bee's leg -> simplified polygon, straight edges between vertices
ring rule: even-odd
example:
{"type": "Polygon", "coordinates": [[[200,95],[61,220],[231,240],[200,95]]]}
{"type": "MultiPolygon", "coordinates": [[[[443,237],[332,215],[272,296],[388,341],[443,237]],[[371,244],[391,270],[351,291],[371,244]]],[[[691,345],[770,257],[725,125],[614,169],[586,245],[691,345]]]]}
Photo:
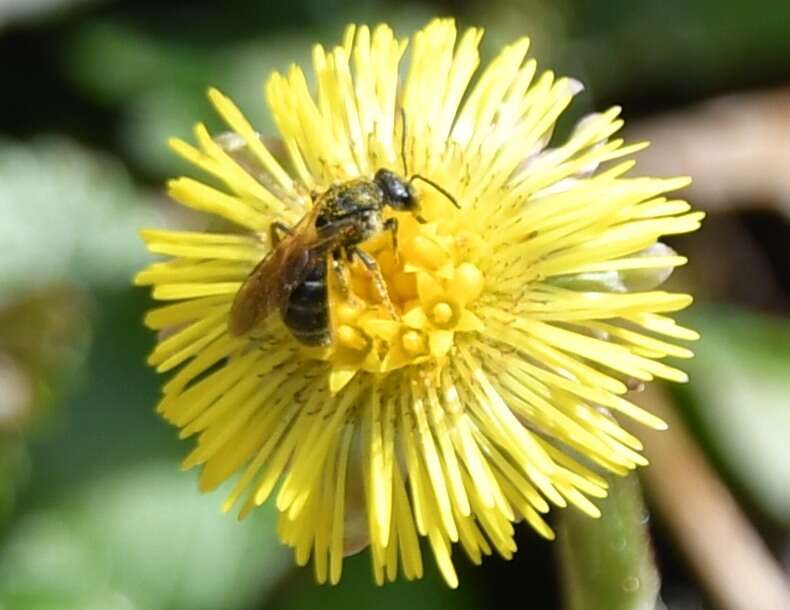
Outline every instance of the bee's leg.
{"type": "Polygon", "coordinates": [[[282,238],[281,234],[293,235],[293,230],[289,227],[283,223],[278,221],[273,221],[270,226],[270,235],[272,246],[276,246],[280,242],[282,238]]]}
{"type": "Polygon", "coordinates": [[[332,268],[336,276],[341,294],[344,300],[348,300],[350,296],[350,287],[348,278],[346,274],[347,269],[345,265],[343,265],[341,257],[342,255],[341,251],[338,249],[333,251],[331,260],[332,268]]]}
{"type": "Polygon", "coordinates": [[[389,295],[386,284],[379,267],[375,259],[365,251],[357,247],[349,248],[349,255],[358,257],[372,276],[376,289],[382,301],[393,318],[397,320],[398,316],[389,295]]]}
{"type": "Polygon", "coordinates": [[[398,251],[397,247],[398,243],[397,234],[398,226],[398,222],[396,218],[390,218],[385,221],[383,226],[384,230],[389,231],[391,235],[392,246],[395,259],[396,263],[398,260],[398,251]]]}

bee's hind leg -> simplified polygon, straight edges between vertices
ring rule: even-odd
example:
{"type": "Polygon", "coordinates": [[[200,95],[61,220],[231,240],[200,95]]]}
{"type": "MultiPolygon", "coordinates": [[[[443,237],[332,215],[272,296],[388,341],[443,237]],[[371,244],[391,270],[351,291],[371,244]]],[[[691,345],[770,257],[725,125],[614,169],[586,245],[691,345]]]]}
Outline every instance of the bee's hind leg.
{"type": "Polygon", "coordinates": [[[390,298],[386,284],[377,262],[371,255],[357,247],[355,247],[349,250],[349,256],[357,256],[371,275],[376,289],[382,301],[390,314],[394,319],[398,319],[398,315],[390,298]]]}

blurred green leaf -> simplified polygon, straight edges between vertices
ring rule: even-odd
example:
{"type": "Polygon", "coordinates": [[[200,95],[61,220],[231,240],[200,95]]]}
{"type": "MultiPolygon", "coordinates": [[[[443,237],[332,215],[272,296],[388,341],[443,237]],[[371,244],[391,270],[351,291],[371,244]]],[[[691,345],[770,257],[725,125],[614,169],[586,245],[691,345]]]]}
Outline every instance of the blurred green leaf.
{"type": "Polygon", "coordinates": [[[256,511],[241,524],[232,516],[219,513],[223,492],[201,495],[193,473],[179,473],[178,456],[189,450],[153,412],[160,379],[144,365],[144,355],[153,340],[139,326],[143,311],[149,304],[142,291],[129,288],[120,291],[97,291],[98,323],[86,373],[88,382],[75,394],[48,434],[29,443],[32,471],[26,493],[18,502],[17,516],[0,549],[0,606],[5,610],[179,609],[190,610],[250,607],[292,565],[291,554],[276,540],[271,509],[256,511]]]}
{"type": "Polygon", "coordinates": [[[243,608],[272,587],[291,563],[290,555],[275,538],[272,511],[259,511],[241,524],[234,517],[219,515],[217,497],[200,495],[194,478],[179,472],[175,463],[155,461],[134,465],[72,491],[46,508],[25,514],[0,550],[0,596],[4,610],[28,610],[33,608],[86,609],[126,608],[207,610],[243,608]]]}
{"type": "Polygon", "coordinates": [[[55,286],[0,308],[0,524],[4,524],[12,514],[18,492],[27,479],[30,467],[24,434],[40,428],[39,424],[47,422],[56,398],[62,397],[63,391],[73,387],[85,360],[90,339],[87,298],[76,286],[55,286]]]}
{"type": "Polygon", "coordinates": [[[130,97],[155,88],[168,87],[183,87],[187,84],[198,87],[205,82],[206,74],[218,71],[217,57],[207,48],[170,39],[160,39],[147,35],[138,29],[112,22],[96,21],[82,23],[68,48],[67,55],[69,60],[65,67],[69,71],[69,75],[100,100],[109,104],[122,104],[130,97]]]}
{"type": "Polygon", "coordinates": [[[174,136],[190,139],[193,125],[202,120],[212,129],[222,131],[226,129],[206,99],[207,87],[216,86],[232,97],[260,133],[272,133],[273,126],[264,102],[263,83],[273,70],[285,71],[292,62],[308,64],[314,39],[306,32],[277,33],[257,41],[223,41],[222,45],[200,44],[188,41],[170,42],[118,23],[99,23],[85,25],[71,43],[67,67],[71,76],[89,92],[108,104],[123,108],[122,144],[137,165],[154,176],[162,177],[183,171],[184,165],[167,147],[167,140],[174,136]]]}
{"type": "Polygon", "coordinates": [[[67,284],[51,286],[19,299],[5,307],[0,307],[0,432],[4,429],[28,429],[42,419],[46,409],[61,390],[72,386],[85,359],[91,338],[90,322],[91,300],[78,286],[67,284]]]}
{"type": "Polygon", "coordinates": [[[734,478],[748,496],[773,518],[784,523],[790,523],[790,379],[790,321],[738,310],[696,307],[683,320],[701,333],[702,339],[695,347],[696,357],[683,365],[690,375],[690,383],[684,389],[694,419],[715,457],[734,478]]]}
{"type": "Polygon", "coordinates": [[[0,433],[0,526],[4,526],[11,515],[15,506],[18,489],[28,474],[29,468],[29,461],[25,445],[20,436],[6,431],[0,433]]]}
{"type": "Polygon", "coordinates": [[[632,474],[624,478],[609,476],[609,496],[598,503],[603,516],[593,519],[573,508],[562,511],[560,528],[557,542],[567,610],[653,610],[657,603],[660,582],[653,560],[647,525],[648,517],[636,475],[632,474]]]}
{"type": "MultiPolygon", "coordinates": [[[[196,123],[203,122],[216,134],[228,129],[207,101],[206,94],[208,87],[215,86],[231,97],[257,131],[263,134],[276,133],[265,101],[263,89],[265,80],[272,71],[286,70],[293,61],[304,65],[309,62],[313,41],[303,36],[279,34],[263,42],[229,45],[213,54],[217,61],[204,64],[199,83],[170,74],[159,86],[145,88],[127,99],[127,110],[122,130],[123,145],[138,165],[155,176],[175,175],[184,171],[186,164],[165,145],[169,138],[176,136],[193,141],[192,130],[196,123]]],[[[194,62],[201,62],[199,54],[194,62]]]]}
{"type": "MultiPolygon", "coordinates": [[[[211,86],[217,87],[233,99],[256,130],[266,136],[276,132],[264,98],[264,83],[273,71],[286,72],[293,63],[303,66],[309,83],[313,82],[311,66],[313,45],[317,42],[332,46],[340,43],[346,22],[374,23],[385,18],[401,35],[410,33],[430,19],[431,10],[422,5],[389,6],[386,13],[376,0],[368,4],[356,4],[352,12],[346,7],[333,7],[328,14],[326,4],[305,3],[316,13],[316,21],[239,39],[223,37],[219,40],[199,42],[182,37],[166,37],[128,26],[121,21],[89,22],[81,27],[68,46],[66,67],[70,77],[79,83],[83,89],[106,104],[122,109],[121,139],[123,147],[137,166],[159,178],[183,172],[185,165],[165,144],[173,136],[191,140],[192,125],[203,121],[214,132],[226,131],[226,127],[211,108],[206,98],[206,89],[211,86]]],[[[261,18],[257,12],[250,19],[261,18]]]]}
{"type": "Polygon", "coordinates": [[[51,497],[59,497],[73,488],[87,486],[91,480],[102,479],[141,461],[153,459],[168,459],[174,466],[189,449],[188,444],[178,441],[176,432],[158,417],[154,411],[163,379],[145,365],[145,358],[155,339],[154,334],[142,328],[142,316],[151,303],[145,291],[128,286],[121,290],[95,291],[95,317],[93,344],[83,373],[84,381],[59,412],[60,417],[52,421],[48,433],[31,440],[33,475],[25,504],[34,508],[46,507],[51,497]]]}
{"type": "Polygon", "coordinates": [[[0,3],[0,28],[13,23],[40,20],[50,16],[54,13],[62,13],[80,4],[97,3],[102,0],[3,0],[0,3]]]}
{"type": "Polygon", "coordinates": [[[126,172],[117,162],[91,152],[68,140],[48,138],[27,145],[0,141],[0,241],[5,249],[0,261],[0,303],[18,299],[23,295],[51,284],[58,284],[69,278],[96,286],[126,285],[131,273],[149,259],[137,235],[137,228],[164,224],[164,218],[149,206],[143,207],[141,194],[134,188],[126,172]]]}
{"type": "Polygon", "coordinates": [[[787,24],[790,17],[790,3],[774,0],[755,0],[747,5],[739,0],[671,0],[633,3],[628,0],[612,0],[608,2],[592,2],[587,0],[557,3],[564,7],[566,29],[572,34],[564,45],[559,67],[585,78],[598,99],[611,99],[640,92],[644,95],[698,97],[718,87],[731,88],[734,83],[752,82],[761,71],[765,79],[778,70],[786,70],[790,39],[787,34],[787,24]],[[662,93],[669,86],[673,91],[662,93]]]}

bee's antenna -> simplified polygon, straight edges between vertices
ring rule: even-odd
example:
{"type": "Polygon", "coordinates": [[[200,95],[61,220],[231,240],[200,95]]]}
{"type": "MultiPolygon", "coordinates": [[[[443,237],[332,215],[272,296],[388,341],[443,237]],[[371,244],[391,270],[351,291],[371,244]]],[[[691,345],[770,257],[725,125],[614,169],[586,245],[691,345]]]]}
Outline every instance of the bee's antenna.
{"type": "Polygon", "coordinates": [[[401,106],[400,113],[401,111],[402,123],[401,152],[404,171],[404,176],[408,176],[408,170],[406,156],[406,117],[405,110],[401,106]]]}
{"type": "Polygon", "coordinates": [[[444,195],[447,199],[451,201],[456,208],[460,209],[460,206],[455,198],[445,189],[435,182],[419,174],[415,174],[409,178],[408,182],[411,183],[416,180],[421,180],[427,183],[444,195]]]}
{"type": "MultiPolygon", "coordinates": [[[[450,200],[456,208],[460,209],[460,206],[455,198],[446,190],[435,182],[419,174],[415,174],[408,178],[409,185],[416,180],[421,180],[432,186],[450,200]]],[[[402,106],[400,110],[402,119],[401,153],[404,170],[404,177],[409,175],[406,156],[406,113],[402,106]]]]}

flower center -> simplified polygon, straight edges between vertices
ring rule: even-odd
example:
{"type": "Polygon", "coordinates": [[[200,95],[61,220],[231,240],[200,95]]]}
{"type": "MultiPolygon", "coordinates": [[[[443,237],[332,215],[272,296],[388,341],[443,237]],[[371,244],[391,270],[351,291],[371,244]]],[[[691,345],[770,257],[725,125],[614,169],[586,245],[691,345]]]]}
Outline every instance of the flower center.
{"type": "Polygon", "coordinates": [[[457,233],[457,218],[435,222],[418,222],[413,214],[396,212],[391,215],[399,222],[395,249],[390,233],[384,232],[362,244],[362,248],[375,259],[377,270],[357,259],[342,265],[339,275],[331,271],[329,281],[333,344],[321,357],[332,363],[334,369],[386,372],[416,363],[441,363],[453,347],[457,333],[475,331],[480,323],[470,307],[482,292],[484,282],[482,272],[468,260],[472,256],[469,235],[457,233]]]}
{"type": "Polygon", "coordinates": [[[433,323],[441,327],[447,325],[456,316],[453,308],[448,302],[440,302],[433,305],[430,311],[430,318],[433,323]]]}

